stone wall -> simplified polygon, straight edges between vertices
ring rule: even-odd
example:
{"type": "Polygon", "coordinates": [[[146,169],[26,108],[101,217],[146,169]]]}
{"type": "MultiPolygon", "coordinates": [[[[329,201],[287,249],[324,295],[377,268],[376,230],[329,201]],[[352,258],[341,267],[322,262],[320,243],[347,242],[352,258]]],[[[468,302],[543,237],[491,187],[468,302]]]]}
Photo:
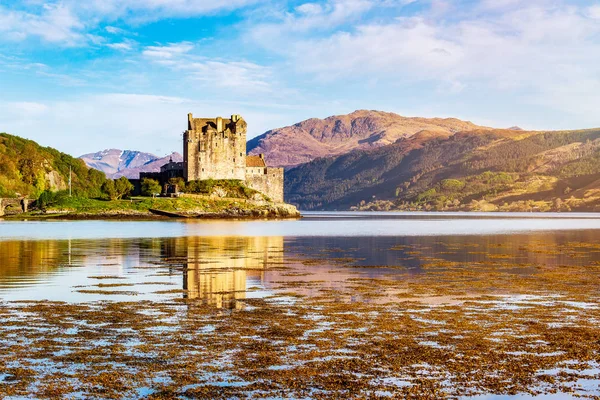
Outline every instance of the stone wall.
{"type": "Polygon", "coordinates": [[[195,118],[189,113],[188,118],[188,129],[184,134],[184,180],[189,181],[211,179],[231,179],[244,180],[246,164],[246,122],[239,115],[232,115],[230,120],[219,117],[213,119],[195,118]]]}
{"type": "Polygon", "coordinates": [[[272,200],[276,202],[283,202],[284,200],[283,188],[284,182],[284,168],[261,168],[265,171],[261,174],[256,173],[257,168],[248,167],[245,179],[246,186],[256,190],[268,196],[272,200]]]}
{"type": "Polygon", "coordinates": [[[26,198],[19,198],[21,199],[13,198],[0,198],[0,217],[5,216],[5,211],[8,206],[12,206],[11,213],[13,214],[24,213],[28,212],[29,205],[34,201],[26,198]]]}

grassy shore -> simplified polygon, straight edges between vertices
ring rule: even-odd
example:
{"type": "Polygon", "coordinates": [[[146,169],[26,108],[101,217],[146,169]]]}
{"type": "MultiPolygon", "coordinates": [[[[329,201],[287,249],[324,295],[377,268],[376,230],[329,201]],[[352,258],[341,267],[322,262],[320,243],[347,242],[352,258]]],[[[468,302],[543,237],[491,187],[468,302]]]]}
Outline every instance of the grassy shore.
{"type": "Polygon", "coordinates": [[[193,196],[195,197],[163,198],[135,197],[124,200],[105,200],[73,197],[61,199],[58,203],[50,205],[44,210],[34,210],[28,213],[9,216],[9,218],[20,218],[24,217],[47,218],[61,217],[77,219],[98,218],[166,218],[159,213],[167,213],[177,216],[191,218],[295,218],[301,216],[295,207],[288,204],[230,198],[214,198],[207,196],[193,196]]]}

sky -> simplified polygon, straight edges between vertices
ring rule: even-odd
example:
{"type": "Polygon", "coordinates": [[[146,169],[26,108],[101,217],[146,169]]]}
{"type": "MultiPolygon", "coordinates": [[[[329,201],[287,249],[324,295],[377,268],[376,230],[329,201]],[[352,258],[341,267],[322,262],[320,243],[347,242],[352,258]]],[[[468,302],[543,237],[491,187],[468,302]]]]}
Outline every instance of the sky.
{"type": "Polygon", "coordinates": [[[241,114],[248,123],[248,138],[313,117],[320,118],[365,109],[394,112],[404,116],[455,117],[486,126],[547,130],[600,127],[600,1],[577,0],[171,0],[0,0],[0,130],[38,141],[76,156],[109,148],[147,151],[161,156],[181,149],[181,133],[186,129],[188,111],[201,118],[241,114]]]}

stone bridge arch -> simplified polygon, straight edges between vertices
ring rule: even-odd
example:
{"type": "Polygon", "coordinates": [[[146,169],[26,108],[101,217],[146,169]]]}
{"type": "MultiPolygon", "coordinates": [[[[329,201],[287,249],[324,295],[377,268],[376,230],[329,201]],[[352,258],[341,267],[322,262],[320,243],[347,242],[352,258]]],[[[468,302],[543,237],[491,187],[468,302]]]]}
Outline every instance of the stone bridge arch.
{"type": "Polygon", "coordinates": [[[5,215],[5,210],[7,206],[12,205],[20,206],[22,214],[23,213],[27,212],[29,205],[32,201],[26,198],[0,198],[0,217],[5,215]]]}

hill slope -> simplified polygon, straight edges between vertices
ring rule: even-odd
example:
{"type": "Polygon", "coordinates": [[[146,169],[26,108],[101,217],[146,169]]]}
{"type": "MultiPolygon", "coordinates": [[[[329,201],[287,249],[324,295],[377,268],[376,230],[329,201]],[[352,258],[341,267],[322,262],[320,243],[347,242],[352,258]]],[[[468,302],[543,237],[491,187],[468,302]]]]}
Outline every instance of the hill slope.
{"type": "Polygon", "coordinates": [[[28,196],[35,199],[43,190],[64,190],[68,188],[69,172],[69,167],[72,167],[72,186],[74,193],[87,196],[100,196],[100,187],[105,180],[105,175],[101,172],[88,168],[83,161],[49,147],[43,147],[33,141],[4,133],[0,133],[0,197],[9,197],[28,196]]]}
{"type": "Polygon", "coordinates": [[[403,117],[397,114],[378,111],[359,110],[350,114],[334,116],[323,119],[310,119],[290,126],[269,131],[262,135],[250,140],[247,147],[249,154],[256,155],[260,153],[264,153],[270,165],[289,167],[308,162],[319,157],[329,157],[344,154],[356,149],[369,149],[391,144],[401,138],[406,138],[422,131],[432,132],[444,136],[449,136],[460,131],[468,131],[482,128],[471,123],[451,118],[413,118],[403,117]]]}
{"type": "Polygon", "coordinates": [[[290,170],[286,175],[286,200],[304,209],[414,209],[455,210],[504,210],[508,211],[529,210],[591,210],[600,209],[600,129],[562,132],[529,132],[514,130],[481,129],[458,133],[448,137],[435,132],[423,132],[390,145],[371,150],[358,150],[341,156],[318,159],[290,170]]]}
{"type": "Polygon", "coordinates": [[[82,155],[80,158],[90,167],[106,173],[107,177],[115,179],[124,176],[128,178],[137,179],[140,172],[159,172],[161,166],[169,162],[170,157],[177,162],[182,161],[182,156],[177,152],[165,157],[159,157],[154,154],[128,150],[108,149],[99,152],[82,155]]]}

